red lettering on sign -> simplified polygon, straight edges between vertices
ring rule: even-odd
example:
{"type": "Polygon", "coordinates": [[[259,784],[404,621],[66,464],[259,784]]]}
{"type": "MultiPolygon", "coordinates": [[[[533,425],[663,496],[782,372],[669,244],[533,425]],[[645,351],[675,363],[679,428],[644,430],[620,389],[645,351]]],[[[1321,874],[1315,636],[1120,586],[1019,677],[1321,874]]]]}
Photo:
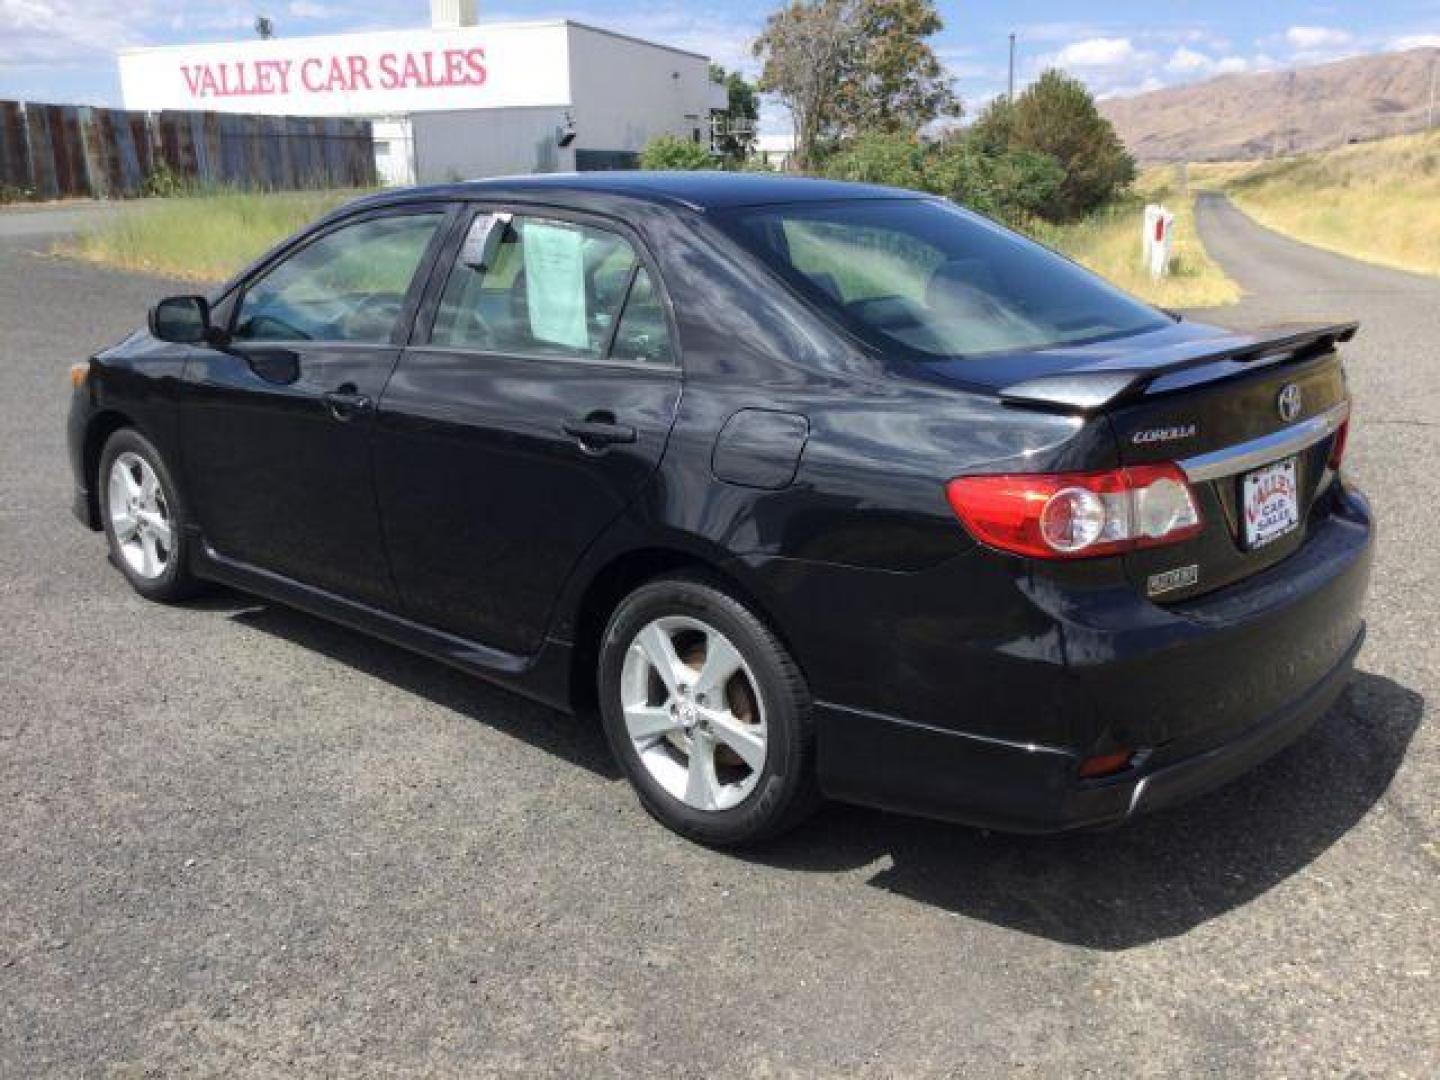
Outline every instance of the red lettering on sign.
{"type": "Polygon", "coordinates": [[[353,55],[348,58],[349,78],[349,89],[353,91],[363,88],[367,90],[372,89],[368,68],[368,58],[362,55],[353,55]]]}
{"type": "Polygon", "coordinates": [[[485,84],[488,74],[485,64],[485,51],[483,47],[477,47],[466,51],[465,56],[468,65],[471,71],[470,85],[480,86],[485,84]]]}
{"type": "Polygon", "coordinates": [[[324,88],[319,81],[323,67],[323,61],[315,57],[305,59],[301,66],[301,83],[306,90],[315,93],[323,92],[324,88]]]}
{"type": "Polygon", "coordinates": [[[311,94],[346,93],[359,91],[484,85],[489,78],[484,47],[466,49],[426,50],[407,53],[386,52],[373,59],[365,54],[310,56],[299,62],[298,86],[291,86],[296,60],[274,59],[179,65],[183,80],[191,98],[283,95],[302,90],[311,94]]]}

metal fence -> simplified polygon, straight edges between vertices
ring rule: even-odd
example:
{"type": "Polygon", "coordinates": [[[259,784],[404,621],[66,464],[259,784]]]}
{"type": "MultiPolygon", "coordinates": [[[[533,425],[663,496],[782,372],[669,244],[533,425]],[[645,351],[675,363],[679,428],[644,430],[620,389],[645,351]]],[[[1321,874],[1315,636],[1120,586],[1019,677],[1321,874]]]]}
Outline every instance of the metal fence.
{"type": "Polygon", "coordinates": [[[191,184],[280,190],[319,187],[372,186],[376,181],[371,124],[364,120],[174,111],[150,113],[90,107],[0,101],[0,187],[5,194],[43,199],[76,196],[117,197],[143,194],[148,179],[163,171],[191,184]]]}

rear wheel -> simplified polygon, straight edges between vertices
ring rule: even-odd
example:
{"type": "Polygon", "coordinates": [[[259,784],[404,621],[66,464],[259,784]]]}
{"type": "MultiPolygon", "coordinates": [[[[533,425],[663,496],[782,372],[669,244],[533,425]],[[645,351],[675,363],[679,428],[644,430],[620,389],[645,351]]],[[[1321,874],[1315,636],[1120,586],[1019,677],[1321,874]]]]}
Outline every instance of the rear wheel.
{"type": "Polygon", "coordinates": [[[181,525],[184,518],[178,490],[158,450],[142,435],[129,428],[117,430],[104,445],[99,470],[99,495],[104,529],[115,565],[122,571],[133,588],[148,599],[173,602],[194,594],[198,587],[187,566],[188,542],[181,525]]]}
{"type": "Polygon", "coordinates": [[[600,657],[600,694],[607,739],[646,809],[666,826],[694,840],[720,846],[754,842],[795,825],[816,803],[809,696],[803,678],[782,643],[746,606],[711,584],[691,578],[665,578],[640,587],[620,604],[607,626],[600,657]]]}

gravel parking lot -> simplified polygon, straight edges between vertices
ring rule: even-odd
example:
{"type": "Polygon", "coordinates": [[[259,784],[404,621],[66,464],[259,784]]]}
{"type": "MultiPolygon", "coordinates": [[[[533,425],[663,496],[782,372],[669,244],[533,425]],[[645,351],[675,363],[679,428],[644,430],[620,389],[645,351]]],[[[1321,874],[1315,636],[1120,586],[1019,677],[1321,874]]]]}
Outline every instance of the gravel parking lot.
{"type": "Polygon", "coordinates": [[[610,763],[599,732],[353,632],[229,592],[177,609],[142,602],[105,561],[103,542],[71,519],[63,434],[68,364],[120,336],[170,284],[53,259],[45,234],[85,218],[0,213],[0,1054],[0,1076],[481,1074],[772,1075],[854,1072],[890,1074],[1433,1075],[1440,1052],[1436,734],[1429,713],[1440,692],[1440,565],[1430,501],[1440,454],[1440,283],[1363,266],[1265,233],[1224,203],[1201,200],[1201,229],[1213,252],[1249,293],[1215,320],[1240,325],[1336,315],[1365,322],[1348,355],[1357,408],[1349,462],[1377,505],[1382,537],[1360,675],[1349,695],[1298,744],[1229,788],[1112,833],[1026,840],[835,806],[785,840],[739,857],[686,845],[647,819],[610,763]]]}

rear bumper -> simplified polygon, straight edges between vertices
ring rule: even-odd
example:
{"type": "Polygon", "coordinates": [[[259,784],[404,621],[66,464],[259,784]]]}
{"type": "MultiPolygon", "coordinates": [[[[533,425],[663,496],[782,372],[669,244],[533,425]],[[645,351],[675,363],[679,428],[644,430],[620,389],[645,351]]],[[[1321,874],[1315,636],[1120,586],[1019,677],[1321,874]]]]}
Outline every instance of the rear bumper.
{"type": "MultiPolygon", "coordinates": [[[[1339,490],[1301,549],[1273,567],[1211,594],[1165,608],[1142,599],[1127,582],[996,572],[995,563],[965,563],[874,584],[875,591],[904,589],[890,618],[825,623],[849,634],[846,667],[816,663],[818,773],[822,789],[833,798],[1006,830],[1046,832],[1113,824],[1227,782],[1299,736],[1343,692],[1365,634],[1361,615],[1374,547],[1368,505],[1353,491],[1339,490]],[[1081,779],[1081,761],[1121,749],[1135,751],[1128,769],[1104,779],[1081,779]]],[[[822,591],[841,596],[846,584],[832,581],[822,591]]],[[[868,582],[855,578],[850,591],[863,594],[868,582]]]]}
{"type": "Polygon", "coordinates": [[[1087,782],[1078,779],[1079,755],[1061,749],[985,739],[831,705],[816,706],[831,756],[841,747],[863,765],[831,776],[827,791],[834,797],[894,810],[1012,832],[1045,833],[1116,825],[1135,815],[1176,804],[1235,779],[1294,741],[1331,707],[1349,683],[1364,636],[1363,627],[1339,663],[1295,701],[1227,741],[1208,750],[1162,764],[1149,756],[1120,776],[1087,782]]]}

